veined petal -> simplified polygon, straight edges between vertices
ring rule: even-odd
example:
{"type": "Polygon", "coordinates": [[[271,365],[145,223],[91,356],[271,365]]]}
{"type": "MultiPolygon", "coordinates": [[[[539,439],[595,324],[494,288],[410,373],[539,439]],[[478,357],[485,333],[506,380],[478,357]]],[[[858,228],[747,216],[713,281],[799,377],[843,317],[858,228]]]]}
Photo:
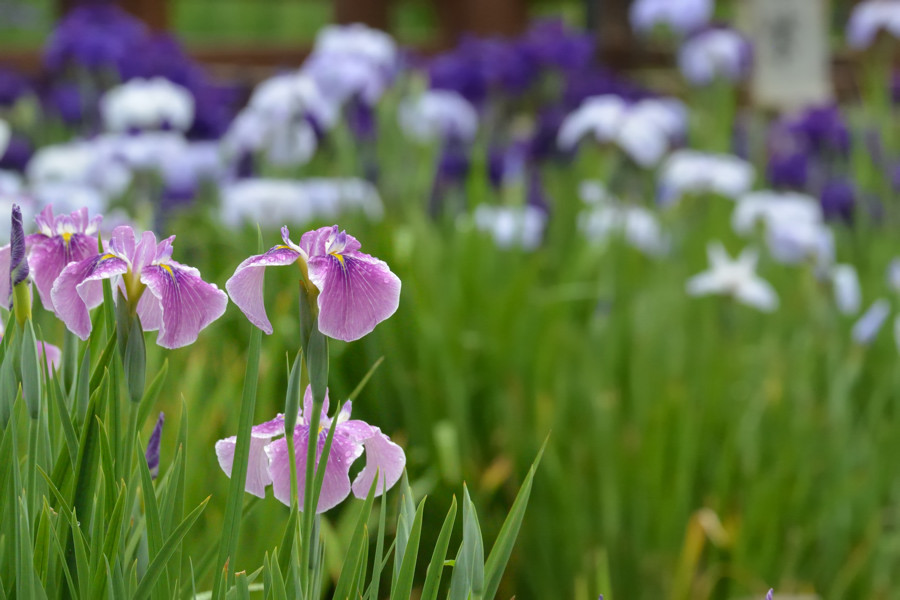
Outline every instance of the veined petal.
{"type": "Polygon", "coordinates": [[[392,273],[385,262],[360,252],[351,252],[343,255],[312,256],[308,262],[310,279],[320,291],[318,298],[319,316],[318,324],[321,332],[330,337],[346,341],[356,340],[372,331],[377,324],[391,316],[398,308],[401,283],[398,277],[392,273]]]}
{"type": "MultiPolygon", "coordinates": [[[[216,286],[202,280],[197,270],[172,261],[166,264],[144,266],[141,273],[141,281],[156,299],[161,312],[159,316],[157,344],[165,348],[174,349],[193,343],[197,338],[201,330],[224,314],[227,303],[227,295],[216,286]]],[[[151,312],[148,316],[148,323],[157,315],[151,312]]]]}
{"type": "Polygon", "coordinates": [[[232,300],[252,323],[269,335],[273,332],[272,326],[266,314],[263,295],[264,273],[265,267],[272,266],[282,266],[294,263],[301,256],[299,252],[285,245],[280,245],[272,248],[264,254],[252,256],[242,262],[226,283],[226,289],[232,300]]]}
{"type": "MultiPolygon", "coordinates": [[[[350,466],[363,453],[363,446],[355,442],[339,429],[336,429],[330,453],[327,461],[325,474],[316,512],[320,513],[326,511],[340,503],[350,494],[351,486],[349,475],[350,466]]],[[[282,438],[270,444],[266,449],[275,497],[286,505],[290,505],[290,461],[286,440],[282,438]]],[[[309,430],[306,426],[298,425],[294,434],[294,440],[298,478],[298,497],[301,507],[304,500],[304,476],[306,472],[307,451],[309,430]]],[[[323,428],[318,437],[316,464],[318,468],[327,433],[323,428]]]]}
{"type": "Polygon", "coordinates": [[[38,236],[33,245],[28,259],[33,279],[42,303],[47,310],[54,310],[51,295],[53,284],[64,268],[70,263],[84,260],[97,255],[97,239],[80,233],[75,233],[67,241],[61,236],[46,237],[42,235],[38,236]]]}
{"type": "MultiPolygon", "coordinates": [[[[275,419],[252,427],[249,458],[245,489],[249,493],[261,498],[265,498],[265,489],[272,481],[269,471],[269,458],[265,448],[271,443],[271,439],[283,432],[284,422],[283,415],[278,415],[275,419]]],[[[218,461],[220,466],[227,476],[231,477],[233,466],[236,437],[232,436],[216,443],[215,448],[218,461]]]]}
{"type": "Polygon", "coordinates": [[[56,311],[57,316],[63,321],[69,329],[83,340],[87,339],[91,330],[91,324],[89,310],[102,302],[102,280],[126,273],[128,269],[127,263],[120,258],[111,254],[104,254],[71,263],[64,268],[54,283],[51,290],[51,303],[56,311]]]}
{"type": "Polygon", "coordinates": [[[376,427],[372,426],[372,435],[363,441],[366,458],[366,466],[357,476],[352,485],[352,491],[358,498],[365,498],[371,486],[377,471],[379,479],[375,491],[376,495],[382,494],[396,484],[402,474],[406,462],[404,450],[376,427]]]}

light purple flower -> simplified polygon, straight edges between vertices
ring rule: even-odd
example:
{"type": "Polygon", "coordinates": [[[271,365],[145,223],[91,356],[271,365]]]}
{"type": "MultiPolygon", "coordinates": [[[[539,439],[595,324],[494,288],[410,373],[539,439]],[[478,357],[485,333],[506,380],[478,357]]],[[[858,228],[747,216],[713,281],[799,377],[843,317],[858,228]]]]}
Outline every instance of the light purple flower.
{"type": "Polygon", "coordinates": [[[281,266],[296,263],[305,264],[309,279],[318,290],[318,329],[327,336],[344,341],[353,341],[371,332],[377,324],[391,316],[398,308],[401,283],[385,262],[359,251],[360,243],[335,225],[303,233],[299,246],[290,240],[288,227],[282,227],[283,244],[275,246],[264,254],[249,257],[238,266],[234,274],[225,284],[230,296],[251,322],[269,335],[273,332],[272,326],[266,314],[263,299],[264,268],[270,266],[281,266]]]}
{"type": "Polygon", "coordinates": [[[862,346],[868,346],[874,341],[891,312],[891,306],[887,299],[881,298],[874,302],[858,321],[854,324],[851,334],[853,341],[862,346]]]}
{"type": "Polygon", "coordinates": [[[713,0],[635,0],[630,7],[630,21],[633,28],[639,32],[648,33],[658,26],[667,26],[677,33],[688,33],[707,24],[712,16],[714,5],[713,0]]]}
{"type": "MultiPolygon", "coordinates": [[[[362,421],[350,419],[352,404],[349,400],[344,405],[337,417],[333,442],[325,468],[325,475],[316,513],[329,510],[345,499],[351,492],[359,498],[365,498],[378,471],[380,477],[375,492],[380,495],[393,486],[399,479],[405,466],[405,455],[403,450],[378,428],[362,421]],[[349,473],[351,466],[365,452],[367,464],[351,484],[349,473]]],[[[252,427],[249,459],[245,489],[249,493],[264,499],[267,486],[271,484],[275,498],[289,506],[291,501],[290,478],[290,458],[284,431],[284,417],[280,414],[274,419],[252,427]]],[[[304,497],[306,465],[312,406],[311,388],[307,388],[304,399],[304,405],[293,433],[298,479],[298,496],[301,507],[304,497]]],[[[215,449],[220,467],[231,477],[237,438],[233,436],[216,442],[215,449]]],[[[326,392],[318,434],[316,465],[318,467],[331,423],[327,415],[329,400],[326,392]]]]}
{"type": "Polygon", "coordinates": [[[696,34],[684,42],[678,53],[678,63],[680,71],[689,82],[695,85],[706,85],[719,78],[734,82],[739,81],[749,70],[751,59],[751,50],[749,42],[737,31],[725,28],[715,28],[696,34]]]}
{"type": "MultiPolygon", "coordinates": [[[[54,310],[51,300],[51,290],[53,283],[69,262],[82,260],[97,254],[97,240],[95,236],[102,218],[100,215],[89,220],[87,208],[82,208],[68,215],[54,216],[52,206],[47,206],[35,219],[39,232],[25,237],[29,268],[43,305],[49,310],[54,310]]],[[[0,248],[0,273],[10,267],[10,245],[0,248]]],[[[0,281],[0,298],[7,298],[10,292],[5,281],[0,281]]]]}
{"type": "Polygon", "coordinates": [[[166,348],[178,348],[194,342],[200,331],[223,314],[227,303],[227,296],[215,285],[203,281],[198,270],[171,260],[173,235],[157,243],[155,235],[146,230],[138,241],[131,226],[120,226],[115,228],[103,254],[72,263],[65,268],[52,286],[51,297],[58,317],[64,321],[69,329],[82,339],[87,339],[92,329],[89,310],[102,302],[102,279],[119,278],[119,284],[129,301],[135,308],[145,331],[159,330],[157,343],[166,348]]]}
{"type": "Polygon", "coordinates": [[[894,37],[900,37],[900,0],[867,0],[860,3],[854,8],[847,26],[846,32],[848,44],[855,49],[863,49],[869,47],[874,41],[879,31],[884,30],[894,37]]]}

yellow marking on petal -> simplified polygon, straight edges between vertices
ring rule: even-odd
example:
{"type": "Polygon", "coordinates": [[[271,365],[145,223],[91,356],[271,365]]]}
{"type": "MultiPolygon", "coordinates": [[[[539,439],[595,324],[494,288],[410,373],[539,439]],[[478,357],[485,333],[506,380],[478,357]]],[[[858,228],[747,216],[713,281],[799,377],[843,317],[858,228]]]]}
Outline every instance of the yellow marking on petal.
{"type": "Polygon", "coordinates": [[[61,235],[63,239],[66,246],[68,246],[69,243],[73,235],[73,234],[69,232],[65,232],[61,234],[61,235]]]}
{"type": "Polygon", "coordinates": [[[102,260],[106,260],[114,258],[119,258],[115,255],[110,253],[106,253],[106,254],[101,255],[100,259],[102,260]]]}
{"type": "Polygon", "coordinates": [[[287,245],[281,244],[283,245],[277,245],[272,249],[292,249],[287,245]]]}
{"type": "Polygon", "coordinates": [[[172,269],[169,265],[165,264],[160,264],[159,266],[163,269],[168,272],[168,273],[172,279],[176,279],[174,273],[172,269]]]}
{"type": "Polygon", "coordinates": [[[338,259],[342,267],[344,267],[345,263],[343,255],[340,254],[336,252],[330,252],[329,254],[333,256],[338,259]]]}

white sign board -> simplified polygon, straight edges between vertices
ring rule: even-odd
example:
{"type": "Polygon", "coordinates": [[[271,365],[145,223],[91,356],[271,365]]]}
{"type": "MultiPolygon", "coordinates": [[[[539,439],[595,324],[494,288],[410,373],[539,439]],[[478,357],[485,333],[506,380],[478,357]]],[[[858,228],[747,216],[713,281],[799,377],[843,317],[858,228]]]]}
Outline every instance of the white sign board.
{"type": "Polygon", "coordinates": [[[829,44],[828,0],[748,0],[747,31],[754,45],[754,62],[752,86],[754,100],[760,105],[781,110],[792,110],[812,104],[819,104],[832,100],[831,59],[829,44]]]}

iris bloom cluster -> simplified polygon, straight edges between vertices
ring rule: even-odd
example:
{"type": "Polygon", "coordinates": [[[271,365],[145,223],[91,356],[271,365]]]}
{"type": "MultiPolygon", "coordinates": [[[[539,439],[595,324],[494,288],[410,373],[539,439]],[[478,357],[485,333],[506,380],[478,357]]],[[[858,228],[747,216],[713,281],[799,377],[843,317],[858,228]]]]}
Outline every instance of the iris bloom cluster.
{"type": "MultiPolygon", "coordinates": [[[[157,344],[167,348],[177,348],[195,342],[200,331],[223,314],[227,303],[227,296],[215,285],[202,280],[198,270],[172,260],[174,235],[157,243],[155,234],[144,231],[139,240],[131,226],[116,226],[109,241],[104,240],[104,253],[98,251],[97,233],[102,217],[89,218],[86,207],[66,215],[55,216],[52,207],[48,207],[35,219],[39,232],[25,237],[21,252],[28,268],[26,272],[34,283],[44,307],[52,311],[81,339],[87,339],[92,329],[90,310],[103,301],[102,279],[112,279],[118,284],[146,331],[159,330],[157,344]]],[[[16,243],[0,248],[0,272],[15,272],[18,257],[16,243]]],[[[15,280],[0,278],[0,298],[7,303],[15,280]]]]}

